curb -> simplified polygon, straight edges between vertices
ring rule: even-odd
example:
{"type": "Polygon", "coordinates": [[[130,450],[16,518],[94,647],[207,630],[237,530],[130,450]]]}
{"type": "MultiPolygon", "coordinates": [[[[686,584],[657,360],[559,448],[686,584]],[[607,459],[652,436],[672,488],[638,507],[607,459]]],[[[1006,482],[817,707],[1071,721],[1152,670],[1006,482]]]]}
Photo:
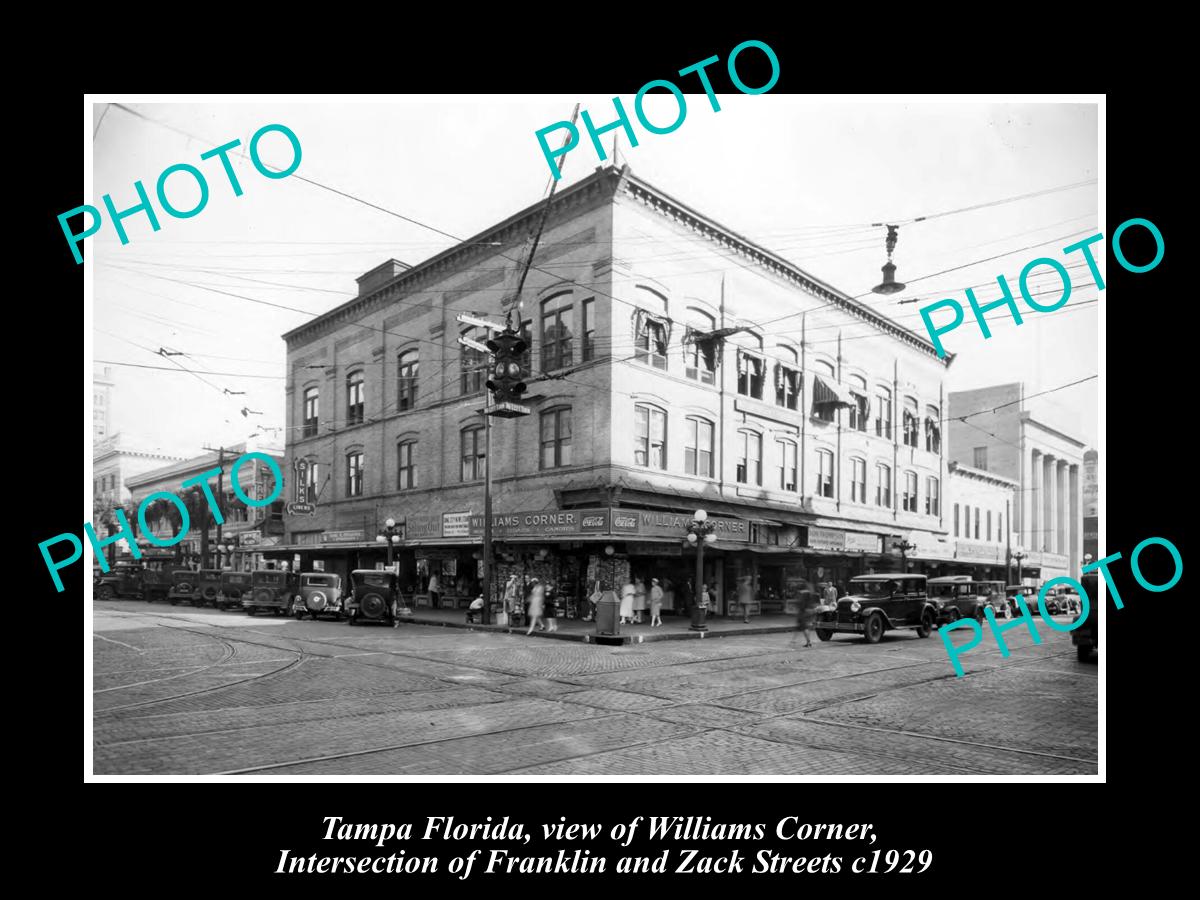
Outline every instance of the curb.
{"type": "Polygon", "coordinates": [[[405,623],[436,627],[455,628],[470,631],[489,632],[555,640],[562,640],[603,645],[639,644],[659,641],[715,638],[777,633],[789,633],[795,631],[795,626],[767,626],[728,630],[687,631],[664,633],[632,633],[612,635],[601,635],[594,632],[566,632],[560,631],[549,633],[535,631],[531,634],[526,634],[525,629],[510,626],[471,624],[413,617],[400,620],[405,623]]]}

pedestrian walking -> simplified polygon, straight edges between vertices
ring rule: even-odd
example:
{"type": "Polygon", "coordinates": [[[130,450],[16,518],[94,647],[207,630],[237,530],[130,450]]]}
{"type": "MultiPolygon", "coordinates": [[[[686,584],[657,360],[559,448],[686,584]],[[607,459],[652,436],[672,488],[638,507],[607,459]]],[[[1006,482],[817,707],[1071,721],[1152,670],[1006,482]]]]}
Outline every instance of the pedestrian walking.
{"type": "Polygon", "coordinates": [[[811,583],[804,582],[800,595],[797,628],[804,633],[806,643],[802,646],[807,647],[812,647],[811,633],[814,627],[817,609],[821,602],[811,583]]]}
{"type": "Polygon", "coordinates": [[[535,627],[539,627],[539,630],[544,630],[545,626],[543,619],[545,603],[545,588],[541,583],[539,579],[535,577],[532,581],[532,585],[529,597],[527,614],[529,622],[527,636],[531,634],[535,627]]]}
{"type": "Polygon", "coordinates": [[[741,580],[738,588],[737,599],[743,610],[743,622],[747,624],[750,622],[750,613],[751,607],[754,601],[754,594],[752,584],[752,576],[746,575],[741,580]]]}
{"type": "Polygon", "coordinates": [[[828,604],[836,604],[839,595],[836,586],[831,582],[824,584],[822,599],[828,604]]]}
{"type": "Polygon", "coordinates": [[[624,624],[632,622],[633,614],[633,605],[635,593],[635,587],[631,581],[626,581],[621,588],[621,602],[619,611],[620,619],[620,623],[624,624]]]}
{"type": "Polygon", "coordinates": [[[651,619],[650,623],[651,627],[661,626],[661,615],[664,593],[657,578],[653,578],[650,593],[650,607],[651,619]]]}
{"type": "Polygon", "coordinates": [[[439,601],[441,590],[438,575],[435,573],[430,576],[427,589],[430,597],[431,604],[431,608],[435,609],[439,608],[439,601]]]}
{"type": "Polygon", "coordinates": [[[557,620],[557,601],[556,590],[553,585],[547,585],[545,590],[544,613],[545,629],[547,633],[552,633],[558,631],[557,620]]]}
{"type": "Polygon", "coordinates": [[[634,582],[633,615],[633,621],[637,624],[642,624],[643,618],[643,614],[646,609],[647,603],[647,594],[645,584],[643,580],[639,578],[634,582]]]}

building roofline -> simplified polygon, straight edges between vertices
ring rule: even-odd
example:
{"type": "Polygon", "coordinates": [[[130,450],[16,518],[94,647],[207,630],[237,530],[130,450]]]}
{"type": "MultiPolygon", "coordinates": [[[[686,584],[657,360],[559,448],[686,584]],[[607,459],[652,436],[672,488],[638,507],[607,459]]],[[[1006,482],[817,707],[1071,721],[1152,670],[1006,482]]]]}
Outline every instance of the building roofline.
{"type": "Polygon", "coordinates": [[[1032,414],[1027,411],[1021,411],[1020,418],[1023,424],[1027,424],[1035,426],[1043,431],[1047,432],[1071,443],[1079,448],[1086,448],[1088,444],[1038,420],[1033,418],[1032,414]]]}
{"type": "Polygon", "coordinates": [[[1016,489],[1020,487],[1019,481],[984,470],[973,468],[951,460],[948,464],[948,471],[953,474],[958,474],[978,480],[997,483],[1001,486],[1016,489]]]}
{"type": "MultiPolygon", "coordinates": [[[[213,467],[217,464],[219,457],[217,451],[205,455],[187,459],[124,479],[125,487],[131,489],[144,486],[169,476],[184,474],[213,467]]],[[[276,459],[282,465],[285,458],[285,451],[279,448],[261,448],[255,451],[241,450],[237,446],[227,449],[226,460],[230,464],[245,452],[261,452],[276,459]]],[[[244,467],[242,471],[254,471],[244,467]]]]}
{"type": "MultiPolygon", "coordinates": [[[[798,283],[810,292],[912,346],[937,358],[936,349],[930,341],[805,271],[782,257],[695,210],[644,180],[633,175],[626,164],[620,170],[613,166],[599,167],[589,176],[557,193],[550,203],[558,208],[570,198],[607,180],[614,195],[623,187],[634,195],[638,192],[655,201],[654,205],[663,213],[668,206],[673,220],[690,219],[692,227],[716,235],[721,243],[744,254],[768,270],[798,283]]],[[[344,318],[357,307],[370,305],[384,292],[410,281],[414,282],[458,257],[483,251],[483,245],[496,235],[540,214],[544,201],[539,200],[505,219],[411,267],[367,293],[356,297],[284,333],[281,337],[289,344],[337,318],[344,318]]],[[[939,362],[948,368],[956,356],[948,352],[939,362]]]]}

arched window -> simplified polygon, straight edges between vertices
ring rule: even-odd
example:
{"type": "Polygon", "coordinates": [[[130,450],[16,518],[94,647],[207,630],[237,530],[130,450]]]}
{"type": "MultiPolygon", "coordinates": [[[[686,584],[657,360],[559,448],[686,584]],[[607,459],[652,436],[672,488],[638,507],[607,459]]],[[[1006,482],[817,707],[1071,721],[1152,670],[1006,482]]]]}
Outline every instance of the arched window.
{"type": "Polygon", "coordinates": [[[357,497],[363,495],[364,483],[363,479],[364,471],[363,451],[359,450],[352,450],[346,456],[346,497],[357,497]]]}
{"type": "MultiPolygon", "coordinates": [[[[460,345],[460,379],[461,395],[468,395],[478,393],[484,390],[488,360],[488,354],[465,345],[460,345]]],[[[463,330],[460,336],[476,341],[481,344],[487,341],[486,329],[472,327],[463,330]]]]}
{"type": "Polygon", "coordinates": [[[397,490],[405,490],[415,488],[417,484],[416,451],[417,442],[413,440],[407,440],[398,444],[398,477],[397,490]]]}
{"type": "Polygon", "coordinates": [[[595,358],[595,298],[589,298],[584,300],[581,306],[582,358],[582,362],[587,362],[595,358]]]}
{"type": "Polygon", "coordinates": [[[461,481],[466,482],[484,479],[486,462],[484,429],[482,425],[471,425],[461,430],[461,481]]]}
{"type": "Polygon", "coordinates": [[[941,425],[939,407],[932,405],[926,405],[924,425],[926,451],[940,455],[941,449],[941,425]]]}
{"type": "Polygon", "coordinates": [[[852,457],[851,462],[850,490],[852,502],[866,503],[866,459],[852,457]]]}
{"type": "Polygon", "coordinates": [[[794,492],[798,491],[798,465],[797,446],[795,442],[788,440],[780,440],[775,443],[779,458],[779,490],[794,492]]]}
{"type": "Polygon", "coordinates": [[[304,486],[304,496],[302,499],[310,503],[317,503],[321,485],[319,478],[319,473],[320,463],[314,459],[309,461],[305,475],[304,486]]]}
{"type": "Polygon", "coordinates": [[[737,354],[737,364],[738,378],[737,389],[739,394],[758,400],[763,399],[763,387],[766,363],[763,357],[738,349],[737,354]]]}
{"type": "Polygon", "coordinates": [[[685,366],[685,377],[710,385],[715,384],[716,355],[720,342],[712,339],[697,340],[695,336],[711,333],[715,328],[715,320],[708,314],[696,309],[688,309],[689,324],[684,344],[685,366]]]}
{"type": "Polygon", "coordinates": [[[573,362],[572,329],[572,296],[570,292],[565,292],[542,301],[542,371],[547,372],[570,366],[573,362]]]}
{"type": "Polygon", "coordinates": [[[642,315],[635,337],[635,359],[639,362],[645,363],[664,370],[667,368],[667,357],[668,333],[665,321],[649,315],[642,315]]]}
{"type": "Polygon", "coordinates": [[[870,414],[870,401],[865,378],[857,375],[850,375],[848,381],[850,393],[856,404],[849,409],[849,429],[865,432],[870,414]]]}
{"type": "Polygon", "coordinates": [[[709,478],[713,477],[713,450],[714,428],[712,421],[699,417],[687,417],[686,422],[684,469],[686,473],[709,478]]]}
{"type": "Polygon", "coordinates": [[[398,358],[397,369],[398,377],[397,410],[403,411],[415,408],[417,400],[418,377],[419,371],[419,352],[414,349],[401,353],[398,358]]]}
{"type": "Polygon", "coordinates": [[[736,473],[736,481],[742,484],[762,486],[762,436],[756,432],[746,431],[738,431],[738,438],[739,456],[736,473]]]}
{"type": "Polygon", "coordinates": [[[540,468],[547,469],[572,465],[572,411],[570,407],[544,410],[540,416],[540,468]]]}
{"type": "Polygon", "coordinates": [[[797,352],[792,348],[780,345],[776,347],[776,352],[779,357],[780,361],[775,364],[775,396],[777,406],[796,411],[799,407],[799,397],[803,379],[799,368],[797,352]]]}
{"type": "Polygon", "coordinates": [[[904,401],[903,416],[903,428],[904,444],[916,448],[919,443],[918,403],[914,397],[906,397],[904,401]]]}
{"type": "Polygon", "coordinates": [[[905,474],[905,480],[903,498],[903,510],[911,512],[918,512],[918,479],[916,473],[908,470],[905,474]]]}
{"type": "Polygon", "coordinates": [[[875,396],[876,414],[875,419],[875,435],[889,440],[893,439],[893,403],[891,390],[882,386],[877,386],[875,396]]]}
{"type": "Polygon", "coordinates": [[[304,389],[303,421],[302,436],[306,438],[316,436],[319,428],[319,389],[315,386],[304,389]]]}
{"type": "Polygon", "coordinates": [[[822,360],[816,360],[813,365],[817,383],[813,393],[813,414],[816,419],[826,422],[831,422],[835,420],[838,407],[838,395],[834,388],[836,382],[835,369],[832,363],[822,360]],[[819,382],[822,378],[828,386],[824,391],[819,382]]]}
{"type": "Polygon", "coordinates": [[[877,463],[876,468],[877,477],[876,506],[887,508],[892,508],[892,470],[887,464],[877,463]]]}
{"type": "Polygon", "coordinates": [[[635,437],[634,460],[636,465],[665,470],[667,466],[667,418],[665,410],[646,404],[636,404],[635,409],[635,437]]]}
{"type": "Polygon", "coordinates": [[[816,496],[830,498],[834,497],[834,454],[828,450],[817,450],[817,461],[815,491],[816,496]]]}
{"type": "Polygon", "coordinates": [[[347,402],[346,425],[350,426],[360,424],[364,421],[365,397],[365,380],[363,371],[356,371],[347,375],[347,402]]]}

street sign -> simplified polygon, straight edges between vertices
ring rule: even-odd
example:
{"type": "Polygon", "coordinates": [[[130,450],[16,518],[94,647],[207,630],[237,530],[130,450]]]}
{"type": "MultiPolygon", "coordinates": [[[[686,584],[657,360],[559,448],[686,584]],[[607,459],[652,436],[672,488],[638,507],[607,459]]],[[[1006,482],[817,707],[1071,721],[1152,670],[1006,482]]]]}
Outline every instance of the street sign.
{"type": "Polygon", "coordinates": [[[484,415],[510,418],[524,416],[530,414],[531,410],[523,404],[511,402],[494,403],[484,408],[484,415]]]}
{"type": "Polygon", "coordinates": [[[307,516],[311,516],[315,515],[316,508],[315,504],[304,502],[289,502],[286,506],[286,511],[288,515],[307,516]]]}
{"type": "Polygon", "coordinates": [[[482,354],[490,354],[491,351],[483,344],[472,339],[460,336],[457,341],[461,345],[466,346],[482,354]]]}
{"type": "Polygon", "coordinates": [[[488,320],[463,313],[456,316],[456,321],[463,324],[468,324],[487,329],[497,331],[501,331],[505,330],[505,326],[488,320]]]}
{"type": "Polygon", "coordinates": [[[261,532],[256,530],[242,532],[239,536],[239,546],[257,546],[261,541],[261,532]]]}

